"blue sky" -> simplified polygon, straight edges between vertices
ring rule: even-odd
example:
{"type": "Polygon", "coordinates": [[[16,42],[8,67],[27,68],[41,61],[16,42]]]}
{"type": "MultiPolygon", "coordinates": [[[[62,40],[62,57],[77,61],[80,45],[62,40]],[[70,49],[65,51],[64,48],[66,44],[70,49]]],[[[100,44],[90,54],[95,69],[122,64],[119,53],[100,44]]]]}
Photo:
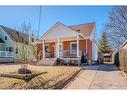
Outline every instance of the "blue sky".
{"type": "MultiPolygon", "coordinates": [[[[112,6],[42,6],[41,22],[40,35],[40,36],[43,34],[57,22],[60,22],[68,26],[69,25],[84,24],[82,23],[96,22],[97,32],[97,37],[99,38],[103,29],[103,24],[107,22],[108,22],[108,13],[112,8],[112,6]]],[[[0,6],[0,24],[3,25],[14,28],[18,28],[24,21],[26,22],[30,22],[34,30],[38,30],[39,16],[39,10],[40,6],[0,6]]]]}

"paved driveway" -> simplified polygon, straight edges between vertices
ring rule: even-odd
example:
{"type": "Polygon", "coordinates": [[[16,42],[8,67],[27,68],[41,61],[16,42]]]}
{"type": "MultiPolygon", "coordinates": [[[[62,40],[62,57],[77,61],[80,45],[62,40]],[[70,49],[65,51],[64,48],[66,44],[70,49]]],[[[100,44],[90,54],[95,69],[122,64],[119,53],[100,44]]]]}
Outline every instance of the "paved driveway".
{"type": "Polygon", "coordinates": [[[119,71],[115,65],[104,64],[104,65],[88,66],[81,69],[83,69],[79,75],[71,82],[64,88],[66,89],[127,89],[127,80],[126,78],[122,76],[121,71],[119,71]]]}

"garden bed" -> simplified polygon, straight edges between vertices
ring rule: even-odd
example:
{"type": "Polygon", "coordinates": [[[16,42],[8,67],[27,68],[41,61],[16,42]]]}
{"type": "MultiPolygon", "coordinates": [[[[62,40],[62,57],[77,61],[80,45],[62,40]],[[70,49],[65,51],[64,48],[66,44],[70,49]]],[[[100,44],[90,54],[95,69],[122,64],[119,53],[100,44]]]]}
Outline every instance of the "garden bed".
{"type": "MultiPolygon", "coordinates": [[[[0,88],[3,89],[60,89],[64,87],[69,81],[77,75],[80,70],[81,69],[77,67],[73,67],[59,66],[28,66],[28,68],[35,71],[39,73],[46,72],[48,73],[37,75],[37,76],[32,78],[32,79],[28,81],[24,81],[23,79],[12,78],[6,77],[0,77],[0,88]]],[[[8,65],[6,66],[0,66],[0,73],[5,73],[15,72],[18,68],[19,67],[20,69],[20,65],[14,65],[8,66],[8,65]],[[10,72],[8,72],[7,68],[10,69],[10,72]],[[7,69],[7,72],[6,71],[7,69]]]]}

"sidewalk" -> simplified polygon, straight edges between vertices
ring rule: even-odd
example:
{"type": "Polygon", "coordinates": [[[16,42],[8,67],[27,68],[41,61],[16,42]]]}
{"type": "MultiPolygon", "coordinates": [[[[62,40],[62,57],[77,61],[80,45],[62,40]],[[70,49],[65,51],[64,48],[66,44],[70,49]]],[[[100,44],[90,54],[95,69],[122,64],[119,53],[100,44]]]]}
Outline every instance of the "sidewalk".
{"type": "Polygon", "coordinates": [[[97,66],[88,66],[84,68],[86,70],[82,70],[80,74],[71,82],[64,88],[66,89],[127,89],[127,80],[126,78],[122,76],[121,71],[117,70],[117,67],[114,65],[99,65],[97,66]]]}

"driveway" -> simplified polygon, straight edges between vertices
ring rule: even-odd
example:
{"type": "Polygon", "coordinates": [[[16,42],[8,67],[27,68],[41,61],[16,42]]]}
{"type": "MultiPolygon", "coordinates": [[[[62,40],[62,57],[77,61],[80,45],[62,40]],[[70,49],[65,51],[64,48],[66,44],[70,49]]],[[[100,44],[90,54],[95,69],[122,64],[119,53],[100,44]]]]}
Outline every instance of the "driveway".
{"type": "Polygon", "coordinates": [[[64,88],[66,89],[127,89],[127,80],[126,78],[122,76],[121,71],[119,71],[115,65],[109,64],[105,64],[103,65],[88,66],[83,68],[81,69],[83,69],[79,75],[71,82],[64,88]]]}

